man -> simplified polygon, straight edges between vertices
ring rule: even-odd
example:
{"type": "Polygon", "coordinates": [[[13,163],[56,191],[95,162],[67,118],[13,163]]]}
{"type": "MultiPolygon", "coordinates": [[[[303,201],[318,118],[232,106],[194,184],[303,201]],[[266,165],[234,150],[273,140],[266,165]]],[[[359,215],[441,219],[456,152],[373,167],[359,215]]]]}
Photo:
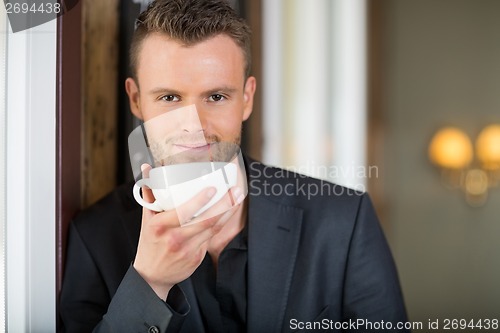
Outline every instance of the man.
{"type": "MultiPolygon", "coordinates": [[[[368,196],[335,185],[263,165],[247,159],[249,194],[244,201],[239,194],[237,204],[225,213],[186,227],[181,227],[177,215],[171,211],[156,213],[140,207],[133,199],[131,185],[123,186],[80,215],[72,224],[69,236],[67,261],[60,306],[63,324],[67,332],[276,332],[286,332],[305,328],[359,331],[380,330],[380,324],[404,322],[406,317],[395,267],[368,196]],[[324,194],[312,197],[304,190],[315,186],[324,194]],[[283,195],[273,196],[268,186],[283,188],[283,195]]],[[[206,143],[225,142],[240,144],[241,125],[251,114],[256,81],[250,74],[250,34],[247,26],[223,0],[157,0],[139,18],[131,49],[133,76],[125,81],[133,114],[146,122],[169,111],[192,105],[196,105],[206,143]]],[[[194,195],[187,206],[194,213],[210,199],[211,188],[194,195]]],[[[172,147],[194,148],[188,136],[172,140],[172,147]]],[[[145,188],[142,195],[150,201],[154,199],[150,190],[145,188]]]]}

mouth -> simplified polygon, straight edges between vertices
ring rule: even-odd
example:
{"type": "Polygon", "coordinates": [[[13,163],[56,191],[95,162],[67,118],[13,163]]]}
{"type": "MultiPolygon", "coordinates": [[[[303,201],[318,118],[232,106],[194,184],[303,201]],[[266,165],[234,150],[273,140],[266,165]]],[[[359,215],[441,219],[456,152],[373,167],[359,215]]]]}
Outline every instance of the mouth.
{"type": "Polygon", "coordinates": [[[201,152],[209,150],[211,145],[212,144],[204,142],[202,143],[190,143],[174,144],[174,147],[181,151],[201,152]]]}

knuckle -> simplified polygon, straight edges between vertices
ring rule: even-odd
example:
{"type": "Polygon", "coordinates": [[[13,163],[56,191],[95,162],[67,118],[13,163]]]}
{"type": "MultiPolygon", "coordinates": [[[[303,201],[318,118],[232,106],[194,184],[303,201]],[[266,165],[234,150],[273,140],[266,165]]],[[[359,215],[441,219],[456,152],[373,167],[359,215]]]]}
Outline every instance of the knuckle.
{"type": "Polygon", "coordinates": [[[205,250],[204,252],[201,248],[200,250],[196,251],[193,256],[193,260],[196,266],[198,266],[203,260],[205,256],[205,250]]]}
{"type": "Polygon", "coordinates": [[[167,234],[165,236],[165,242],[168,249],[172,252],[179,252],[182,248],[182,238],[180,234],[174,230],[172,230],[167,234]]]}
{"type": "Polygon", "coordinates": [[[218,234],[216,233],[220,232],[223,227],[223,225],[219,223],[216,223],[211,227],[213,234],[218,234]]]}
{"type": "Polygon", "coordinates": [[[152,226],[152,229],[154,236],[159,237],[165,233],[166,227],[162,225],[154,225],[156,226],[152,226]]]}
{"type": "Polygon", "coordinates": [[[211,218],[205,219],[203,222],[203,227],[206,228],[210,228],[214,226],[217,221],[218,220],[213,217],[211,218]]]}
{"type": "Polygon", "coordinates": [[[195,264],[194,261],[195,261],[194,258],[193,251],[192,251],[187,247],[182,247],[177,253],[177,254],[182,261],[186,262],[190,266],[195,264]]]}

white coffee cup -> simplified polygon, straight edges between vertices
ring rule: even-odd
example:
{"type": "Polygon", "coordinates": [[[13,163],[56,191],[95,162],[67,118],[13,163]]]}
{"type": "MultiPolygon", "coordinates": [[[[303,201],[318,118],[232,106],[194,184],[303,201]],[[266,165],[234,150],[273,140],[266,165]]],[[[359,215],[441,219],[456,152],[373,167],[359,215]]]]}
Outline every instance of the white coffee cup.
{"type": "Polygon", "coordinates": [[[136,182],[133,189],[133,194],[136,201],[142,206],[156,212],[171,210],[178,207],[189,200],[204,189],[211,187],[216,188],[216,193],[209,202],[200,209],[193,217],[197,217],[218,202],[228,191],[232,187],[236,185],[237,179],[237,167],[234,163],[220,162],[195,162],[191,163],[187,163],[164,166],[151,169],[149,173],[149,178],[143,178],[136,182]],[[151,189],[156,200],[150,204],[141,197],[140,188],[145,185],[151,189]]]}

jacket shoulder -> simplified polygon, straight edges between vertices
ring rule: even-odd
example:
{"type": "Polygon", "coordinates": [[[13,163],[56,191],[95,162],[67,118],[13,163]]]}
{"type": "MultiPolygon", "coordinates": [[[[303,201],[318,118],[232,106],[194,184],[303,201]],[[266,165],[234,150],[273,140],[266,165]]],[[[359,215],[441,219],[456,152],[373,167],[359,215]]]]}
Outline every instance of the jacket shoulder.
{"type": "Polygon", "coordinates": [[[355,209],[363,198],[369,196],[365,192],[343,186],[329,181],[308,176],[293,171],[271,166],[252,160],[247,160],[248,188],[249,195],[260,196],[266,197],[267,199],[277,201],[282,204],[297,206],[304,208],[327,205],[332,208],[338,208],[347,206],[355,209]]]}
{"type": "Polygon", "coordinates": [[[136,246],[140,231],[142,210],[140,205],[133,199],[132,192],[133,183],[128,183],[120,186],[94,204],[80,212],[72,222],[73,229],[77,232],[90,251],[97,255],[101,251],[115,245],[123,246],[132,249],[136,246]]]}
{"type": "Polygon", "coordinates": [[[95,203],[81,211],[76,217],[73,223],[79,226],[84,225],[94,225],[107,220],[120,218],[124,214],[138,210],[140,207],[133,198],[132,193],[132,183],[127,183],[121,185],[95,203]]]}

